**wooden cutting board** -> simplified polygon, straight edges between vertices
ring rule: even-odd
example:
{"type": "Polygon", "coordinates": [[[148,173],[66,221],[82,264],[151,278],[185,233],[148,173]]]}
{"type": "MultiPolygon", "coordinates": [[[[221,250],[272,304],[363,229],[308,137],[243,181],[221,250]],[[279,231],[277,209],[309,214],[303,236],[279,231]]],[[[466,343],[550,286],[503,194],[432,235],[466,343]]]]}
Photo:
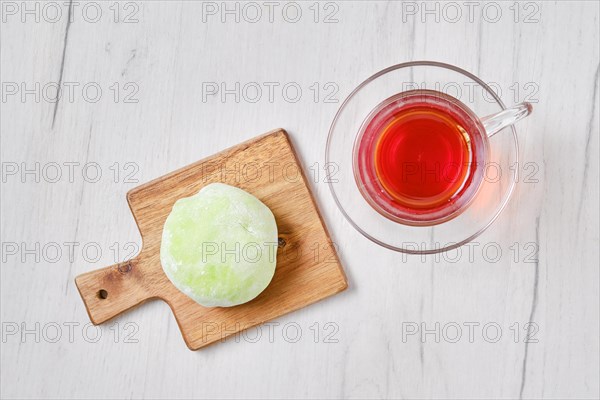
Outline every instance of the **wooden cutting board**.
{"type": "Polygon", "coordinates": [[[286,132],[282,129],[270,132],[140,186],[127,193],[127,200],[142,237],[142,250],[138,256],[129,261],[80,275],[74,279],[92,322],[100,324],[150,299],[162,299],[169,305],[175,316],[187,346],[195,350],[252,326],[260,324],[344,290],[347,286],[346,277],[286,132]],[[176,200],[196,194],[202,187],[215,182],[222,182],[244,189],[265,203],[273,212],[278,227],[279,241],[276,270],[273,279],[267,289],[251,302],[230,308],[204,308],[179,291],[168,279],[162,270],[159,254],[163,225],[176,200]]]}

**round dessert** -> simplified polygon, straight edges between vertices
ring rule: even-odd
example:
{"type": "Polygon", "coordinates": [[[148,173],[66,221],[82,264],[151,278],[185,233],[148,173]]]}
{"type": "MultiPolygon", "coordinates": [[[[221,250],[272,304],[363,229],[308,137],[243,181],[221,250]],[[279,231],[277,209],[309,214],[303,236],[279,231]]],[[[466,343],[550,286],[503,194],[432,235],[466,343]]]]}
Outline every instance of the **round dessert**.
{"type": "Polygon", "coordinates": [[[270,283],[275,271],[278,234],[275,219],[270,209],[255,197],[241,189],[221,183],[213,183],[202,188],[196,195],[178,200],[175,204],[164,225],[160,253],[161,264],[166,275],[177,288],[203,306],[210,307],[218,306],[225,307],[233,306],[248,302],[260,294],[270,283]]]}

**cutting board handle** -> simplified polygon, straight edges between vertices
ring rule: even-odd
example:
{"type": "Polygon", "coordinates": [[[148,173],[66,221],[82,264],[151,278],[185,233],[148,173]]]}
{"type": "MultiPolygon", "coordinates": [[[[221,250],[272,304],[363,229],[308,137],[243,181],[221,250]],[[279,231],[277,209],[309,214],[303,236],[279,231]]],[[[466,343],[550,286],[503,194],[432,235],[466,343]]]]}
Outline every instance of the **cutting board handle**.
{"type": "Polygon", "coordinates": [[[139,259],[134,259],[80,275],[74,280],[84,302],[90,318],[94,324],[100,324],[153,297],[144,284],[144,278],[139,269],[139,259]]]}

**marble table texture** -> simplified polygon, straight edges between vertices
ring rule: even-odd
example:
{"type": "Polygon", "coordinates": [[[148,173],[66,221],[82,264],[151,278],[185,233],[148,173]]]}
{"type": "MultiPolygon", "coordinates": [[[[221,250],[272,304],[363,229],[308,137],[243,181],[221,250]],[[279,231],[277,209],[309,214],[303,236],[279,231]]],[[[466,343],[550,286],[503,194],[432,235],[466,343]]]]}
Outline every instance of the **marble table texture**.
{"type": "Polygon", "coordinates": [[[1,276],[1,398],[599,398],[599,3],[594,1],[520,2],[307,1],[288,2],[96,1],[1,2],[1,155],[2,159],[1,210],[2,259],[1,276]],[[75,275],[131,258],[139,249],[141,239],[124,197],[128,189],[278,126],[288,130],[349,278],[349,289],[342,293],[197,352],[187,350],[168,305],[159,301],[147,303],[99,327],[91,326],[74,282],[75,275]],[[356,232],[335,205],[324,177],[324,151],[328,129],[341,102],[362,80],[386,66],[413,60],[435,60],[459,66],[494,84],[505,103],[532,101],[535,113],[518,125],[522,179],[504,213],[469,251],[438,256],[407,256],[379,247],[356,232]]]}

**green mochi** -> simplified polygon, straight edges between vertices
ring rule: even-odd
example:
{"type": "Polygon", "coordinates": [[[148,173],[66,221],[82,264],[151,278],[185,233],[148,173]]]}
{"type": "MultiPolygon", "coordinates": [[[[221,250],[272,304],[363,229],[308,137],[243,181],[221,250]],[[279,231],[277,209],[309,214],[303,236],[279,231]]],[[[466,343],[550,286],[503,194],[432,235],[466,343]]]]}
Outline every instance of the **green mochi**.
{"type": "Polygon", "coordinates": [[[258,199],[241,189],[221,183],[213,183],[202,188],[196,195],[177,200],[164,225],[160,253],[161,264],[166,275],[178,289],[203,306],[210,307],[216,306],[227,307],[245,303],[255,298],[268,286],[275,272],[278,235],[275,219],[270,209],[258,199]]]}

